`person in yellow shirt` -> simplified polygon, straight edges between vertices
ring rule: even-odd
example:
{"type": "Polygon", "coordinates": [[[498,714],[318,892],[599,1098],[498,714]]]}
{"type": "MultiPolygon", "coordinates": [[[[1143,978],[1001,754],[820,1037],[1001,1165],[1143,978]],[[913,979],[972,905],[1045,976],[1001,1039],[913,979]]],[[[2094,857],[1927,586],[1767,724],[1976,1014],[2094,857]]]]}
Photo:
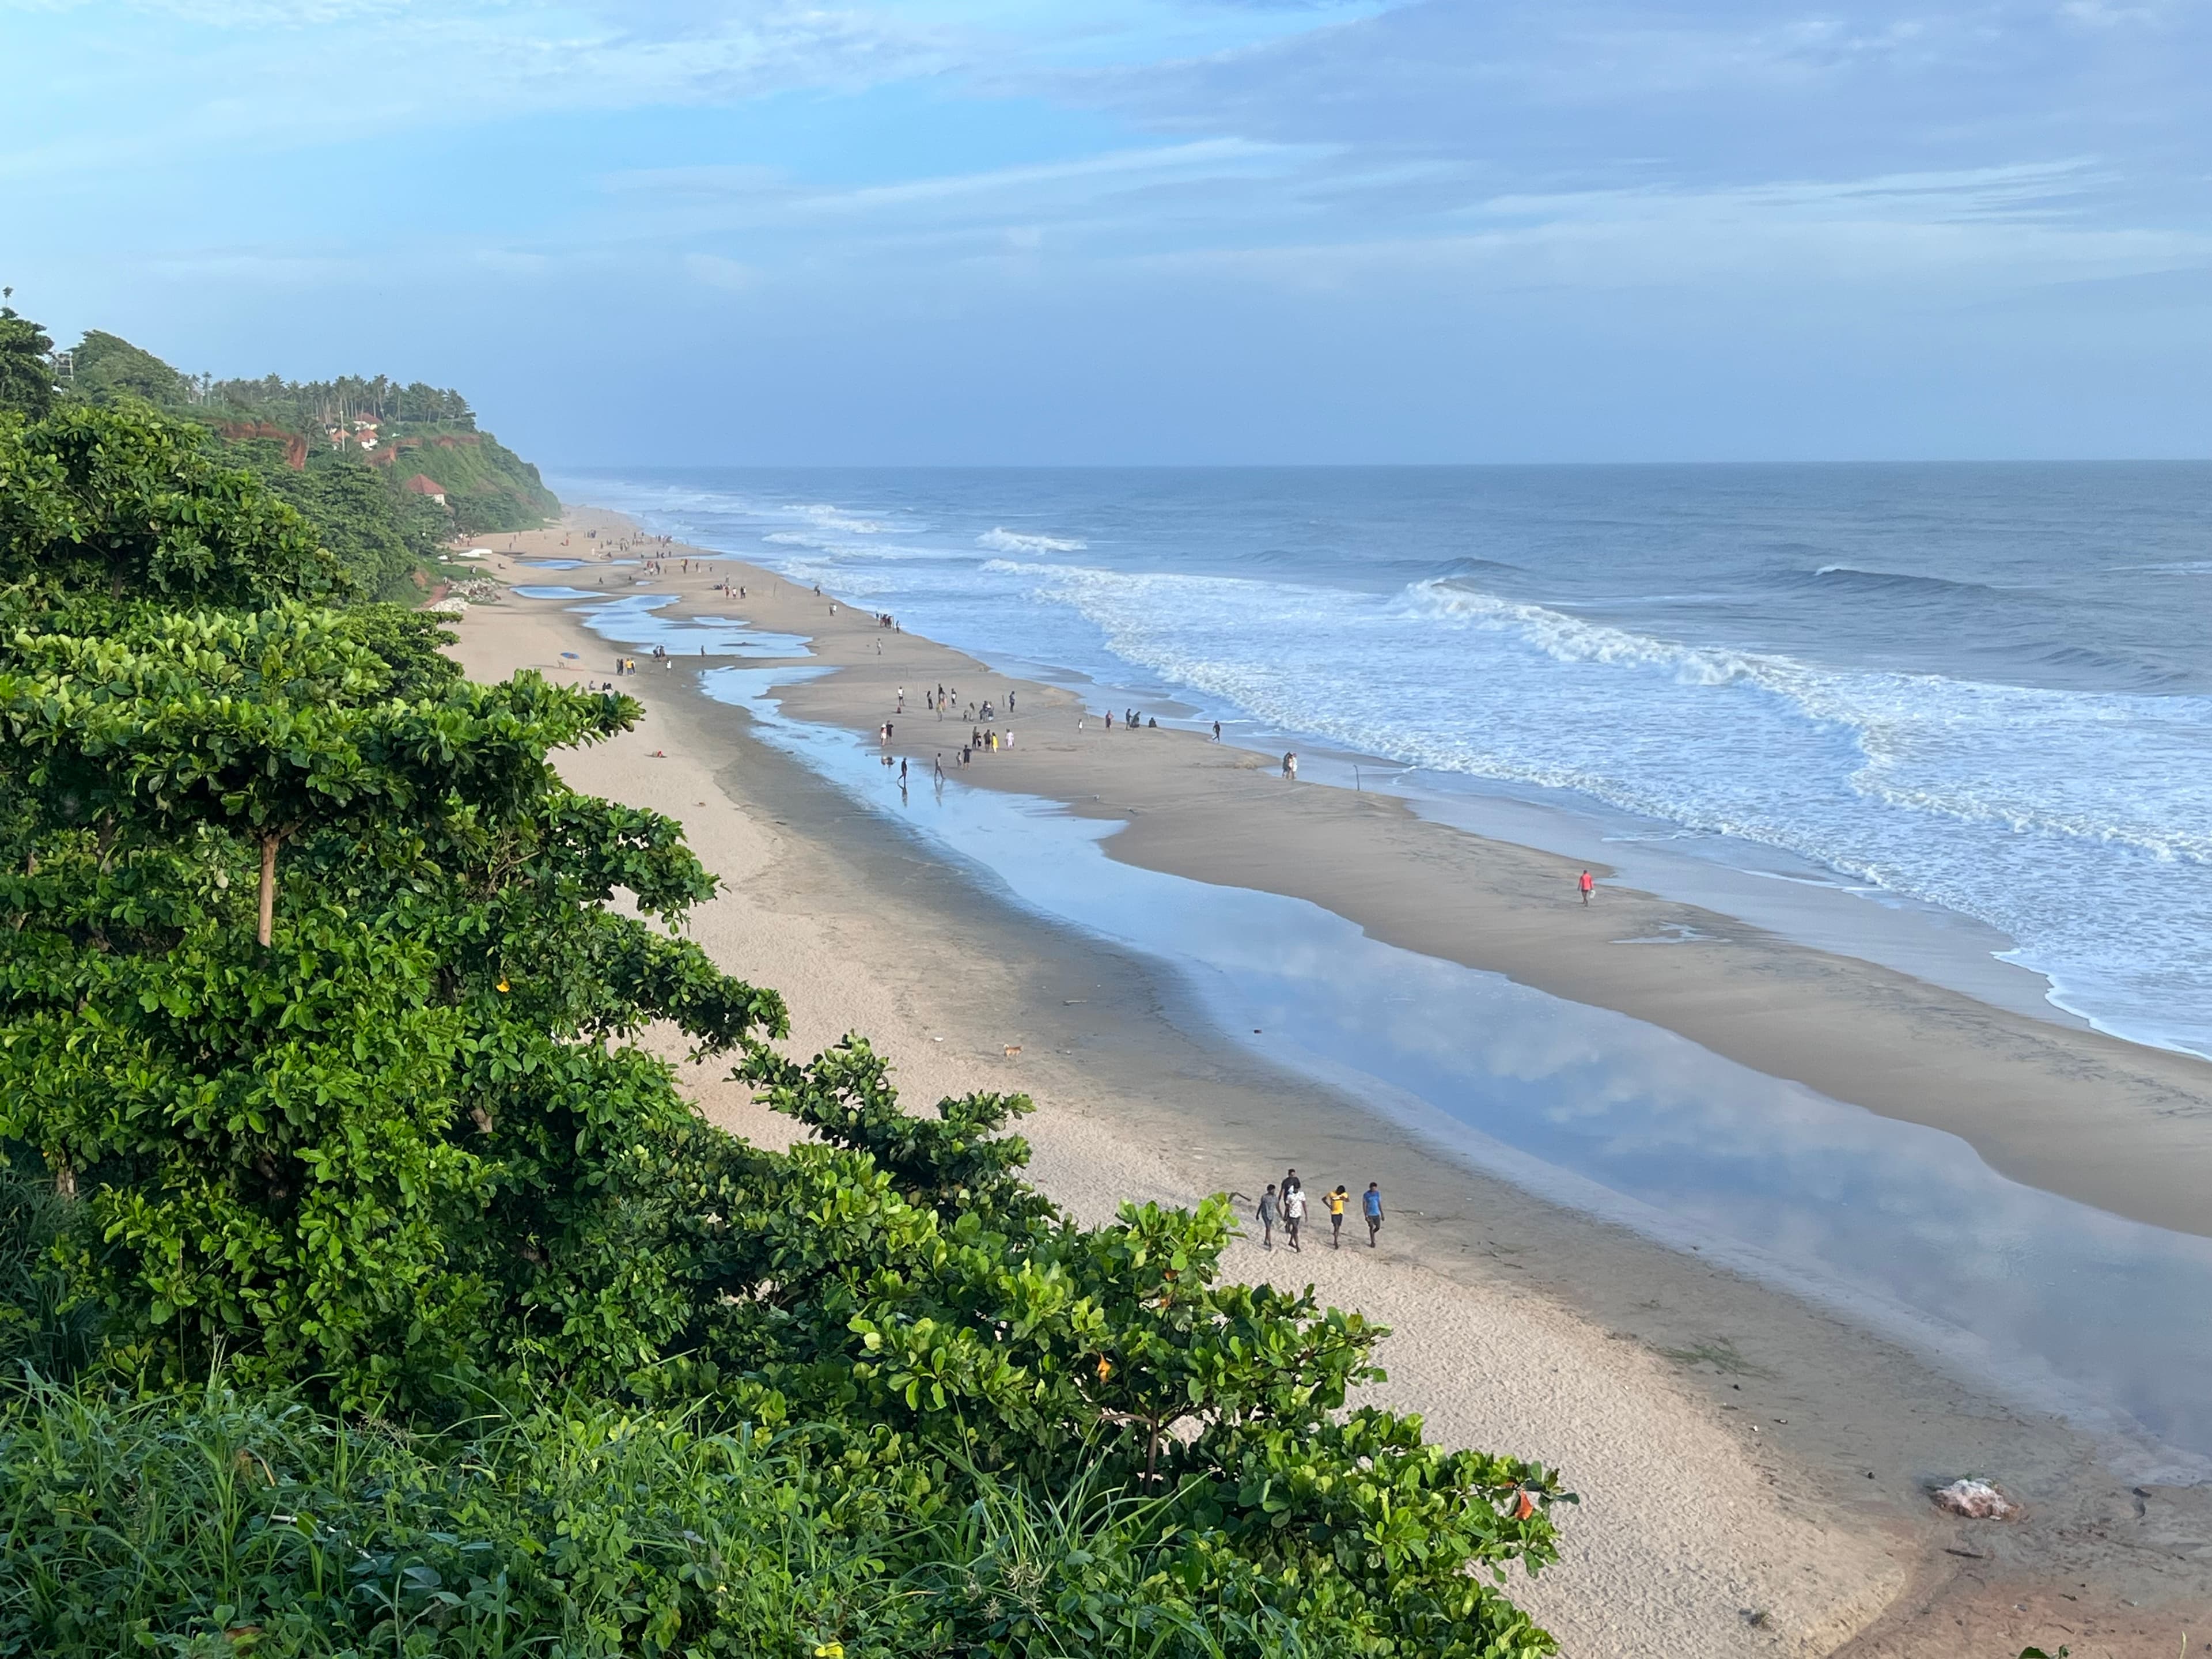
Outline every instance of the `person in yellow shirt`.
{"type": "Polygon", "coordinates": [[[1341,1249],[1341,1229],[1349,1196],[1346,1188],[1340,1184],[1326,1194],[1325,1200],[1331,1221],[1333,1248],[1341,1249]]]}

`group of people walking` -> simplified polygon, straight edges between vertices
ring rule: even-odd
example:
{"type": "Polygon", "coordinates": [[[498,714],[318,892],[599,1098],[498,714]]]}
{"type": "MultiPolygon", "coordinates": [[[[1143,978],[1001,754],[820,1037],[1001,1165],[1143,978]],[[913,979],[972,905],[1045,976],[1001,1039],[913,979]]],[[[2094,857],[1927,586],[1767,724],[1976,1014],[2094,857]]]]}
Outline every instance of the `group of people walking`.
{"type": "MultiPolygon", "coordinates": [[[[1300,1251],[1302,1234],[1309,1214],[1309,1202],[1300,1176],[1292,1167],[1279,1183],[1269,1183],[1255,1206],[1255,1218],[1262,1228],[1262,1247],[1272,1249],[1277,1227],[1284,1230],[1289,1249],[1300,1251]]],[[[1352,1200],[1347,1188],[1341,1183],[1323,1193],[1321,1201],[1330,1221],[1332,1248],[1340,1249],[1345,1215],[1352,1200]]],[[[1375,1248],[1384,1216],[1379,1183],[1371,1181],[1358,1201],[1366,1226],[1370,1248],[1375,1248]]]]}
{"type": "MultiPolygon", "coordinates": [[[[1001,730],[993,724],[999,712],[988,696],[980,705],[967,704],[966,717],[972,722],[969,739],[957,750],[957,764],[965,766],[981,755],[1012,749],[1014,738],[1011,727],[1001,730]]],[[[940,682],[933,690],[924,689],[925,707],[940,721],[960,708],[957,687],[949,689],[940,682]]],[[[934,778],[941,783],[945,776],[945,754],[939,750],[934,763],[934,778]]],[[[1015,708],[1017,694],[1010,690],[1005,697],[1008,714],[1015,708]]],[[[878,730],[879,741],[889,745],[890,726],[887,723],[878,730]]],[[[897,692],[898,708],[903,710],[903,686],[897,692]]]]}
{"type": "MultiPolygon", "coordinates": [[[[950,690],[940,682],[933,693],[925,689],[925,705],[941,720],[960,707],[957,687],[950,690]]],[[[965,717],[974,722],[989,723],[996,718],[995,706],[988,696],[980,706],[972,702],[967,705],[965,717]]],[[[1006,713],[1012,714],[1017,707],[1017,692],[1011,690],[1006,694],[1006,713]]],[[[899,690],[899,702],[902,708],[903,690],[899,690]]],[[[961,718],[959,714],[953,713],[953,718],[961,718]]]]}

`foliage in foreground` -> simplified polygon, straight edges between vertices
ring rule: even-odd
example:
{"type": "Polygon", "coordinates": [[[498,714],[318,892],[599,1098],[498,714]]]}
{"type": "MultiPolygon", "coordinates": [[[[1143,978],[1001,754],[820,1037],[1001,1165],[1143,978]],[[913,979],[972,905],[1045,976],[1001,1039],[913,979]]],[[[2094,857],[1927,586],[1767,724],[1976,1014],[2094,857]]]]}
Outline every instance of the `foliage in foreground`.
{"type": "Polygon", "coordinates": [[[1143,1650],[1523,1656],[1551,1647],[1497,1590],[1506,1564],[1550,1562],[1557,1474],[1529,1462],[1426,1444],[1419,1419],[1351,1406],[1382,1330],[1304,1294],[1221,1281],[1230,1211],[1128,1207],[1112,1226],[1080,1228],[1022,1180],[1021,1097],[976,1095],[908,1114],[880,1056],[855,1036],[805,1062],[783,1054],[781,1000],[723,974],[680,930],[714,886],[672,821],[569,791],[548,754],[627,729],[636,705],[520,677],[495,687],[463,681],[421,622],[380,607],[333,607],[327,555],[289,507],[130,410],[69,410],[0,434],[0,1135],[19,1170],[21,1306],[0,1342],[83,1390],[19,1402],[5,1421],[11,1553],[51,1534],[64,1565],[21,1589],[39,1646],[129,1615],[171,1637],[235,1617],[303,1652],[356,1640],[353,1565],[416,1553],[418,1636],[482,1592],[483,1613],[564,1651],[772,1650],[814,1593],[767,1575],[728,1605],[693,1594],[722,1570],[641,1543],[804,1513],[891,1644],[1039,1652],[1098,1645],[1085,1620],[1146,1607],[1143,1650]],[[1102,1493],[1052,1524],[1103,1540],[1066,1554],[1067,1589],[993,1634],[957,1611],[1000,1533],[1044,1526],[1039,1494],[1102,1493]],[[637,1036],[655,1024],[720,1057],[815,1138],[787,1153],[756,1148],[701,1121],[637,1036]],[[286,1633],[277,1589],[241,1613],[246,1547],[340,1574],[313,1624],[286,1633]],[[473,1517],[580,1437],[631,1485],[473,1517]],[[344,1526],[326,1561],[301,1523],[232,1510],[258,1472],[284,1514],[344,1526]],[[526,1576],[531,1550],[611,1553],[602,1577],[526,1576]],[[591,1507],[643,1492],[637,1528],[601,1537],[591,1507]],[[506,1565],[475,1589],[451,1534],[506,1565]],[[188,1404],[176,1391],[215,1375],[246,1393],[188,1404]],[[489,1409],[496,1434],[456,1426],[489,1409]]]}
{"type": "Polygon", "coordinates": [[[219,1390],[125,1406],[45,1391],[0,1420],[0,1652],[106,1657],[120,1650],[256,1656],[734,1654],[798,1659],[838,1649],[849,1659],[927,1654],[1267,1655],[1300,1651],[1296,1626],[1249,1596],[1218,1598],[1152,1523],[1148,1504],[1079,1486],[1057,1496],[984,1478],[959,1502],[917,1494],[893,1477],[823,1463],[793,1437],[705,1429],[691,1413],[633,1413],[580,1401],[441,1437],[354,1426],[283,1399],[241,1400],[219,1390]]]}

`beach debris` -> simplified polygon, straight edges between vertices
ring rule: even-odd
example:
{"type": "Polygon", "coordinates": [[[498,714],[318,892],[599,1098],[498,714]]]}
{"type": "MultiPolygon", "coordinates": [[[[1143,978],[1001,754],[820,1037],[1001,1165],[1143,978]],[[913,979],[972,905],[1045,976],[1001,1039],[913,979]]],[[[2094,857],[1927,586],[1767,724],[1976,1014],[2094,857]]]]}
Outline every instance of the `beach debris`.
{"type": "Polygon", "coordinates": [[[1933,1491],[1930,1497],[1938,1507],[1966,1519],[2006,1519],[2016,1513],[2019,1506],[1991,1482],[1976,1478],[1961,1478],[1933,1491]]]}

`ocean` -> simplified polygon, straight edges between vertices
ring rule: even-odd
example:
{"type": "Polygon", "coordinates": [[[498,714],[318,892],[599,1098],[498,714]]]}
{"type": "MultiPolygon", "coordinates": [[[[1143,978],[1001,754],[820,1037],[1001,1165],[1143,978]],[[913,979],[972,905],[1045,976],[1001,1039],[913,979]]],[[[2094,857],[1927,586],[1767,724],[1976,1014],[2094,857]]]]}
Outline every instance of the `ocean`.
{"type": "Polygon", "coordinates": [[[1769,876],[1802,870],[1876,904],[1930,906],[1985,925],[2001,957],[2047,979],[2055,1006],[2133,1040],[2212,1055],[2212,463],[2153,464],[933,471],[705,469],[576,471],[550,481],[564,496],[626,510],[651,526],[833,591],[1011,672],[1095,688],[1097,707],[1145,708],[1167,723],[1211,722],[1259,748],[1319,744],[1385,764],[1388,787],[1447,801],[1486,794],[1543,807],[1614,842],[1674,841],[1687,855],[1769,876]]]}

